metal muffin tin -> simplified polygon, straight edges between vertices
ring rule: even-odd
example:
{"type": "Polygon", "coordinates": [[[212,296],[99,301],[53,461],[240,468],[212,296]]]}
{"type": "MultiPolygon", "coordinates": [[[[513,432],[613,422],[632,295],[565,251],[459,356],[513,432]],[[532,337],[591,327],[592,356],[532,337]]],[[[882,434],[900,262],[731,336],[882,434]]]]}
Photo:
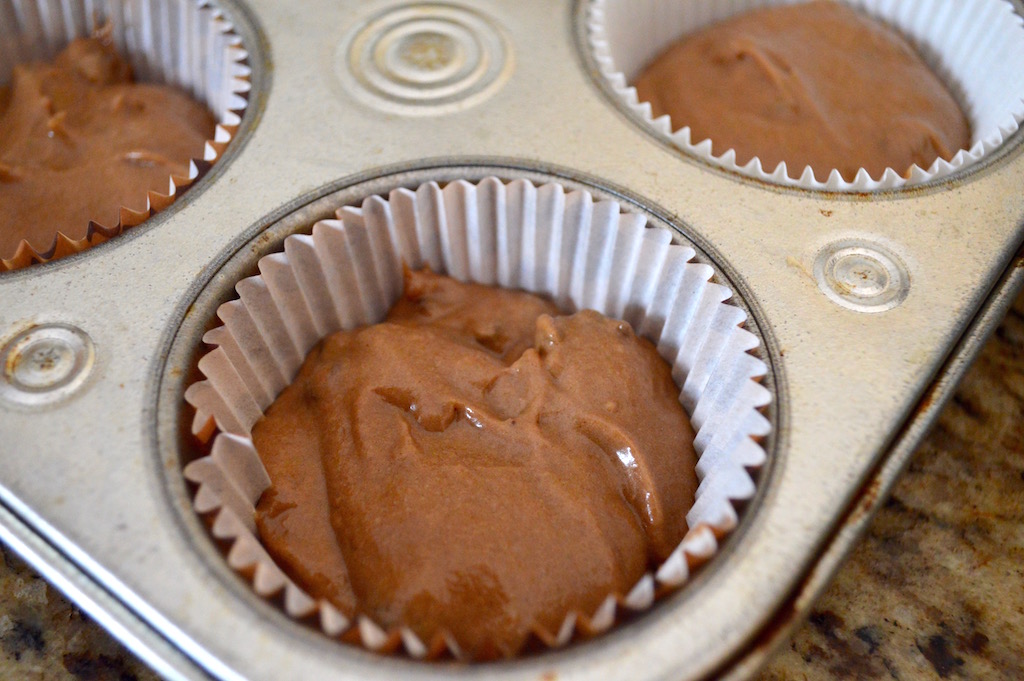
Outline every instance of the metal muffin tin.
{"type": "Polygon", "coordinates": [[[974,354],[1024,280],[1024,166],[1019,133],[981,165],[941,183],[888,193],[852,196],[783,189],[735,177],[670,150],[616,108],[597,83],[587,51],[582,2],[425,3],[254,0],[222,3],[251,54],[253,94],[238,137],[218,165],[177,204],[124,235],[76,256],[0,276],[0,355],[0,537],[167,678],[430,678],[444,676],[504,679],[749,677],[801,619],[862,530],[974,354]],[[193,510],[180,468],[190,412],[181,398],[213,311],[261,255],[336,206],[400,185],[489,176],[557,181],[619,199],[693,243],[747,308],[772,372],[770,462],[759,474],[759,494],[742,513],[740,527],[692,582],[640,618],[591,641],[513,661],[473,666],[384,657],[333,642],[257,598],[230,569],[193,510]]]}

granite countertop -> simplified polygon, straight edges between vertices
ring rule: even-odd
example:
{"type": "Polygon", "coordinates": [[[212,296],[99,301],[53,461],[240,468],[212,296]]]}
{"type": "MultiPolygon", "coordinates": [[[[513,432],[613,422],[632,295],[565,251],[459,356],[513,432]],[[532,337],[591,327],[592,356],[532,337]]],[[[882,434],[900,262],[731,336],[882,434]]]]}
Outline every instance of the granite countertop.
{"type": "MultiPolygon", "coordinates": [[[[805,623],[763,672],[762,681],[829,679],[1024,679],[1024,294],[987,345],[864,537],[805,623]]],[[[149,681],[157,677],[7,550],[0,547],[0,679],[79,679],[85,681],[149,681]]]]}

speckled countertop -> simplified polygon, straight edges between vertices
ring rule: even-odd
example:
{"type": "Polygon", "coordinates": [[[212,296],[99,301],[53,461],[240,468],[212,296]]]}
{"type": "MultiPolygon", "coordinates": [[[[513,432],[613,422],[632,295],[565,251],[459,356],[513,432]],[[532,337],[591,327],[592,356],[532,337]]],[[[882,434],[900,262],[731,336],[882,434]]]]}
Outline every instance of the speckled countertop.
{"type": "MultiPolygon", "coordinates": [[[[983,351],[862,541],[805,623],[763,673],[762,681],[795,681],[811,679],[1024,679],[1024,294],[983,351]]],[[[148,681],[157,677],[8,551],[0,553],[0,679],[79,679],[85,681],[148,681]]]]}

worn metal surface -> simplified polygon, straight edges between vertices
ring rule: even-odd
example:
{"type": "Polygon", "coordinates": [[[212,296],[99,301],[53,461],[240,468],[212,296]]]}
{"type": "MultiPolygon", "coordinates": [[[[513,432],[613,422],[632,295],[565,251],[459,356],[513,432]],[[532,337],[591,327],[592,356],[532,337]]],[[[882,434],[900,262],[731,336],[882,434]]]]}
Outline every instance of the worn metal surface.
{"type": "MultiPolygon", "coordinates": [[[[224,2],[253,56],[255,97],[238,142],[218,166],[178,204],[125,235],[73,258],[0,276],[0,346],[39,324],[79,328],[92,343],[90,370],[62,399],[30,404],[0,397],[0,522],[5,540],[56,579],[164,673],[200,678],[368,678],[458,676],[489,678],[695,678],[721,672],[741,655],[737,679],[753,670],[762,658],[753,647],[784,606],[799,614],[809,601],[788,601],[794,592],[814,593],[852,541],[863,515],[848,514],[870,476],[899,467],[898,437],[927,423],[929,411],[913,411],[932,385],[944,395],[943,379],[994,322],[991,315],[978,316],[1024,238],[1024,167],[1019,134],[989,162],[947,182],[889,194],[843,196],[772,188],[713,170],[663,146],[608,103],[580,49],[580,8],[570,3],[484,1],[423,9],[418,15],[438,37],[416,47],[403,78],[418,85],[391,98],[376,77],[396,71],[391,45],[403,44],[386,12],[405,3],[314,0],[300,4],[253,0],[246,7],[224,2]],[[634,202],[699,246],[753,312],[774,373],[772,462],[761,475],[759,495],[720,555],[687,586],[641,618],[589,643],[513,662],[473,667],[419,664],[375,655],[333,643],[258,599],[231,571],[191,510],[180,470],[181,393],[201,331],[241,270],[285,234],[329,210],[328,205],[403,184],[492,174],[509,177],[556,177],[634,202]],[[872,314],[840,304],[824,292],[815,264],[863,254],[883,252],[882,270],[899,272],[900,293],[872,314]],[[475,26],[485,27],[474,67],[471,53],[443,78],[430,79],[431,65],[475,26]],[[371,79],[352,77],[352,56],[383,54],[371,79]],[[351,51],[352,40],[377,40],[364,28],[384,26],[383,49],[351,51]],[[429,24],[430,13],[442,10],[464,22],[429,24]]],[[[1009,278],[994,293],[1013,288],[1009,278]]]]}

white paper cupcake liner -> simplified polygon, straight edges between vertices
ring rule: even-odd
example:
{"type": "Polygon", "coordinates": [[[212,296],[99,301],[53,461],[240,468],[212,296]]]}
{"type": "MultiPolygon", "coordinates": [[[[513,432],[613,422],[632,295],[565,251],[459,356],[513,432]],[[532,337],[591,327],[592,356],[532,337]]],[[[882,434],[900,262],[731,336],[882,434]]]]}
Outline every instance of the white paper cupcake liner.
{"type": "Polygon", "coordinates": [[[0,258],[0,272],[62,257],[101,243],[167,207],[181,191],[193,183],[217,160],[237,130],[247,104],[251,73],[242,41],[220,9],[208,0],[0,0],[0,84],[9,83],[16,64],[51,60],[70,42],[109,26],[116,51],[131,64],[136,80],[177,86],[207,106],[217,121],[213,137],[206,143],[202,159],[191,159],[187,176],[170,176],[167,194],[149,191],[145,210],[137,211],[121,206],[118,225],[89,224],[84,238],[73,238],[55,230],[55,240],[49,249],[39,252],[24,240],[11,258],[0,258]]]}
{"type": "Polygon", "coordinates": [[[653,118],[650,103],[640,101],[632,84],[644,66],[681,37],[726,18],[761,6],[793,4],[802,0],[604,0],[591,0],[587,17],[589,44],[601,75],[622,105],[669,143],[683,151],[715,165],[769,183],[835,192],[862,192],[892,189],[946,177],[975,163],[1001,146],[1018,128],[1024,116],[1024,53],[1024,23],[1010,2],[1001,0],[841,0],[897,29],[913,43],[929,66],[951,88],[971,125],[971,148],[959,150],[951,160],[938,159],[928,168],[888,169],[878,178],[872,178],[863,167],[852,181],[846,181],[835,168],[824,178],[818,178],[810,167],[789,169],[784,162],[773,168],[764,168],[757,156],[740,167],[733,150],[716,148],[711,139],[692,139],[688,126],[674,131],[668,116],[653,118]]]}
{"type": "Polygon", "coordinates": [[[689,532],[669,558],[624,594],[610,594],[594,613],[567,613],[559,632],[534,632],[542,642],[552,647],[566,644],[577,631],[587,636],[612,626],[620,609],[639,611],[650,607],[657,592],[684,584],[693,568],[709,559],[738,520],[733,503],[752,498],[756,488],[748,470],[762,465],[766,455],[759,442],[771,428],[761,411],[771,394],[757,380],[768,372],[765,363],[748,352],[758,347],[757,337],[740,327],[747,315],[727,302],[731,291],[711,281],[712,267],[692,261],[692,248],[671,244],[669,231],[648,228],[642,215],[621,211],[616,201],[595,201],[587,192],[568,192],[557,183],[538,187],[521,179],[507,184],[491,177],[475,184],[457,180],[441,189],[436,183],[392,191],[387,199],[372,195],[358,207],[342,207],[335,219],[316,222],[311,233],[287,237],[283,251],[260,259],[259,274],[237,283],[239,298],[219,306],[220,325],[206,333],[203,340],[214,347],[198,361],[205,379],[188,387],[184,398],[196,408],[192,431],[206,442],[218,428],[210,454],[185,466],[185,477],[198,484],[193,506],[199,514],[213,514],[212,535],[229,543],[228,564],[251,580],[255,592],[268,599],[283,595],[284,610],[293,618],[316,617],[326,635],[353,638],[369,649],[388,651],[401,647],[411,656],[461,655],[456,640],[420,641],[409,629],[386,631],[362,615],[354,621],[326,602],[312,599],[287,577],[259,543],[254,520],[255,504],[270,482],[250,439],[250,430],[283,388],[290,383],[313,344],[332,332],[380,322],[402,293],[402,262],[415,269],[426,266],[460,280],[525,290],[550,297],[566,313],[587,307],[629,322],[669,362],[696,434],[698,488],[695,503],[686,516],[689,532]]]}

